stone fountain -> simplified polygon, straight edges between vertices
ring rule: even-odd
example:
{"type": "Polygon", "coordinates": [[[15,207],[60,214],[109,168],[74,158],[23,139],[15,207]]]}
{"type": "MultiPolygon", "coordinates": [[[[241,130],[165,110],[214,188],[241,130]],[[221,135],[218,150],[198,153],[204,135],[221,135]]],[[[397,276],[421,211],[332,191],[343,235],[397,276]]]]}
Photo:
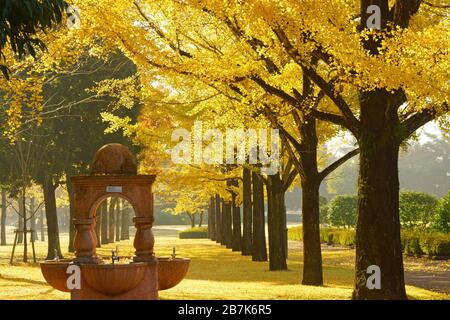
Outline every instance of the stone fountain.
{"type": "Polygon", "coordinates": [[[70,292],[72,300],[105,299],[128,299],[151,300],[158,299],[158,290],[163,290],[171,288],[178,284],[186,275],[190,260],[185,258],[176,258],[174,253],[171,258],[156,258],[153,251],[154,241],[152,226],[154,221],[152,185],[155,179],[155,175],[138,175],[135,157],[126,147],[120,144],[107,144],[98,150],[91,165],[91,174],[87,176],[81,176],[71,177],[75,193],[75,204],[74,223],[76,230],[74,245],[76,258],[72,260],[60,259],[45,261],[41,263],[41,269],[46,281],[57,290],[70,292]],[[125,199],[134,207],[135,215],[133,220],[136,230],[134,241],[135,254],[129,264],[114,263],[114,252],[112,263],[106,263],[96,253],[95,215],[97,208],[103,200],[111,196],[117,196],[125,199]],[[78,287],[69,289],[68,279],[71,274],[70,270],[79,270],[81,279],[78,287]]]}

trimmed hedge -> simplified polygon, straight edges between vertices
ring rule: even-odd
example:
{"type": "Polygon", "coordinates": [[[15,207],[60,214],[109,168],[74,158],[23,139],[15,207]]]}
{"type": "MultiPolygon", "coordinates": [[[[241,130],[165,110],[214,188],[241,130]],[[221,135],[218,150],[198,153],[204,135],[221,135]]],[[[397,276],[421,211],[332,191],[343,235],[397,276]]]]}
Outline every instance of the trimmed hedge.
{"type": "Polygon", "coordinates": [[[420,238],[420,246],[424,253],[430,256],[435,257],[442,257],[450,255],[450,235],[438,234],[432,234],[425,237],[420,238]]]}
{"type": "Polygon", "coordinates": [[[196,239],[207,238],[208,236],[207,227],[194,227],[196,228],[192,228],[182,231],[181,230],[178,234],[180,239],[196,239]]]}
{"type": "MultiPolygon", "coordinates": [[[[416,231],[411,231],[405,230],[401,232],[401,240],[403,253],[411,255],[421,255],[425,254],[431,257],[450,257],[450,234],[436,233],[420,233],[416,231]]],[[[354,229],[342,229],[321,227],[320,234],[321,242],[330,245],[336,245],[354,247],[356,240],[354,229]]],[[[302,227],[300,226],[289,228],[288,235],[290,240],[302,241],[302,227]]]]}
{"type": "Polygon", "coordinates": [[[403,253],[410,255],[421,255],[424,253],[421,247],[420,242],[420,235],[418,232],[410,231],[404,231],[402,232],[401,233],[401,237],[402,249],[403,253]]]}

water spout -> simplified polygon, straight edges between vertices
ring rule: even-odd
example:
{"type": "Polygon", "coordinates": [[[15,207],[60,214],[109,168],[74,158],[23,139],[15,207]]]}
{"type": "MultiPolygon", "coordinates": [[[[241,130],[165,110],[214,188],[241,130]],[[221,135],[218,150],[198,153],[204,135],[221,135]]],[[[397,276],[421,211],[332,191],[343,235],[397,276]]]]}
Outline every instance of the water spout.
{"type": "Polygon", "coordinates": [[[115,263],[115,261],[119,261],[120,260],[119,253],[119,248],[120,247],[116,246],[116,250],[112,249],[111,252],[111,257],[113,266],[115,263]]]}

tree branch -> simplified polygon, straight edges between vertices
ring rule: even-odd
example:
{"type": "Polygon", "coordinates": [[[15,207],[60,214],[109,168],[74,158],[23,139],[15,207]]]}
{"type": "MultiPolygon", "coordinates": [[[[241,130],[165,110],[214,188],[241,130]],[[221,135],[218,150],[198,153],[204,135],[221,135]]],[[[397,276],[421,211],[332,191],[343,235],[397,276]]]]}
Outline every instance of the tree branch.
{"type": "Polygon", "coordinates": [[[360,153],[359,148],[358,148],[349,152],[328,166],[319,173],[320,181],[321,181],[340,166],[348,160],[355,156],[356,155],[360,153]]]}
{"type": "Polygon", "coordinates": [[[346,127],[345,119],[342,116],[335,114],[323,112],[312,108],[308,114],[315,118],[319,120],[330,122],[343,127],[346,127]]]}
{"type": "Polygon", "coordinates": [[[290,186],[291,185],[298,174],[298,172],[297,168],[294,168],[289,174],[287,178],[283,183],[283,190],[286,191],[290,186]]]}
{"type": "Polygon", "coordinates": [[[143,18],[156,33],[160,38],[166,41],[170,48],[181,55],[186,57],[191,58],[193,57],[191,53],[188,52],[183,50],[178,46],[175,45],[154,22],[150,20],[147,16],[143,11],[138,2],[138,1],[134,0],[134,4],[137,9],[139,13],[143,18]]]}
{"type": "Polygon", "coordinates": [[[251,76],[251,79],[267,92],[271,94],[279,97],[291,105],[299,108],[299,104],[297,100],[293,97],[284,91],[273,86],[264,81],[263,79],[256,75],[252,75],[254,76],[251,76]]]}
{"type": "Polygon", "coordinates": [[[359,130],[359,126],[360,124],[358,120],[354,115],[349,106],[340,94],[335,91],[333,85],[329,83],[324,79],[312,68],[306,65],[306,64],[302,59],[298,51],[293,46],[284,31],[279,28],[272,28],[275,34],[288,54],[298,65],[302,67],[303,72],[331,99],[341,112],[345,120],[345,124],[346,128],[356,135],[359,130]]]}
{"type": "MultiPolygon", "coordinates": [[[[437,117],[437,112],[432,109],[425,109],[422,111],[414,114],[405,120],[401,123],[402,131],[401,141],[406,139],[418,129],[422,126],[429,122],[433,120],[437,117]]],[[[449,112],[449,107],[447,103],[443,103],[443,113],[449,112]]]]}

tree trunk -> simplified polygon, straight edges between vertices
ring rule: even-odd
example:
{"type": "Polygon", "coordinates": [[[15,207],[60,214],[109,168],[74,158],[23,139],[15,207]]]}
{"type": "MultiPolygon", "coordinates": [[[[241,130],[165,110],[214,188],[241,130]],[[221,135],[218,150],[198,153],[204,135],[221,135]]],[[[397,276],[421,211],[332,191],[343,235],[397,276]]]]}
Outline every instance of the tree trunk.
{"type": "Polygon", "coordinates": [[[265,227],[264,204],[264,194],[263,183],[261,179],[256,172],[252,172],[253,196],[253,223],[252,246],[252,261],[267,261],[267,251],[266,246],[265,227]]]}
{"type": "Polygon", "coordinates": [[[202,211],[199,215],[199,220],[198,227],[202,227],[203,221],[203,213],[202,211]]]}
{"type": "Polygon", "coordinates": [[[195,215],[188,213],[186,213],[190,221],[190,225],[192,229],[193,228],[195,227],[195,215]]]}
{"type": "Polygon", "coordinates": [[[96,248],[100,248],[101,246],[101,235],[102,217],[102,211],[103,206],[101,204],[96,210],[95,222],[95,226],[94,231],[95,229],[96,244],[96,248]]]}
{"type": "Polygon", "coordinates": [[[252,215],[251,182],[251,171],[245,167],[243,170],[243,227],[242,250],[242,255],[247,256],[251,255],[252,251],[252,215]]]}
{"type": "Polygon", "coordinates": [[[39,218],[40,230],[41,234],[40,239],[41,241],[45,241],[45,230],[44,215],[44,211],[41,207],[40,212],[40,220],[39,218]]]}
{"type": "Polygon", "coordinates": [[[68,174],[66,174],[66,185],[69,198],[69,237],[68,252],[74,252],[75,227],[73,222],[74,216],[74,190],[68,174]]]}
{"type": "Polygon", "coordinates": [[[49,260],[54,259],[56,255],[60,258],[64,258],[63,257],[60,246],[59,232],[57,212],[55,191],[57,187],[50,182],[51,181],[46,181],[43,187],[46,216],[47,226],[48,247],[48,251],[46,259],[49,260]]]}
{"type": "Polygon", "coordinates": [[[120,237],[121,235],[120,231],[121,223],[121,216],[122,218],[121,209],[122,199],[118,198],[117,205],[116,203],[115,218],[115,239],[116,241],[120,241],[120,237]]]}
{"type": "Polygon", "coordinates": [[[108,210],[108,243],[114,243],[115,239],[115,210],[118,199],[116,198],[110,198],[110,200],[108,210]]]}
{"type": "Polygon", "coordinates": [[[36,224],[36,220],[35,209],[36,211],[35,204],[35,199],[33,196],[30,200],[30,229],[32,230],[31,235],[31,241],[34,242],[37,240],[36,224]]]}
{"type": "MultiPolygon", "coordinates": [[[[23,223],[23,219],[24,211],[23,202],[21,197],[19,194],[18,200],[17,198],[19,212],[18,219],[18,230],[24,231],[23,230],[24,227],[23,223]]],[[[19,233],[18,236],[17,243],[19,244],[23,243],[23,233],[19,233]]]]}
{"type": "Polygon", "coordinates": [[[232,195],[232,251],[241,251],[242,245],[241,223],[240,208],[236,203],[237,201],[237,196],[234,192],[232,195]]]}
{"type": "Polygon", "coordinates": [[[22,217],[23,219],[23,262],[28,262],[28,248],[27,219],[26,200],[26,190],[24,187],[22,190],[21,203],[22,201],[23,215],[22,217]]]}
{"type": "Polygon", "coordinates": [[[108,242],[108,199],[105,199],[101,204],[101,232],[100,230],[101,236],[101,244],[107,244],[108,242]]]}
{"type": "Polygon", "coordinates": [[[220,196],[216,194],[215,197],[215,212],[216,218],[215,216],[216,226],[216,243],[222,243],[222,217],[221,204],[221,200],[220,196]]]}
{"type": "Polygon", "coordinates": [[[226,248],[232,249],[232,215],[231,202],[222,200],[222,244],[226,246],[226,248]]]}
{"type": "Polygon", "coordinates": [[[323,285],[322,256],[321,253],[320,228],[319,213],[319,184],[314,181],[311,182],[305,179],[301,180],[302,194],[302,218],[303,240],[303,270],[302,285],[313,285],[318,286],[323,285]]]}
{"type": "Polygon", "coordinates": [[[267,175],[268,213],[269,256],[269,267],[271,271],[280,270],[287,270],[286,256],[285,231],[285,217],[282,216],[285,214],[284,203],[284,191],[281,180],[278,174],[274,175],[267,175]]]}
{"type": "Polygon", "coordinates": [[[356,233],[356,262],[354,299],[406,299],[402,251],[400,237],[399,199],[398,156],[400,142],[398,126],[399,122],[396,109],[390,107],[388,101],[388,93],[382,89],[370,92],[360,93],[361,123],[361,128],[358,140],[360,151],[360,158],[358,188],[358,203],[356,233]],[[369,276],[367,268],[372,265],[379,266],[381,274],[381,288],[369,289],[366,284],[369,276]]]}
{"type": "Polygon", "coordinates": [[[216,239],[216,213],[215,198],[213,195],[210,200],[210,205],[209,207],[210,209],[208,213],[209,218],[208,219],[208,226],[209,236],[211,240],[215,241],[216,239]]]}
{"type": "Polygon", "coordinates": [[[208,204],[207,221],[208,227],[207,231],[207,235],[208,239],[211,239],[211,214],[212,210],[211,205],[211,200],[209,206],[208,204]]]}
{"type": "Polygon", "coordinates": [[[1,198],[2,196],[1,203],[1,209],[0,228],[0,245],[4,246],[5,245],[7,244],[6,239],[6,226],[7,206],[7,201],[6,203],[7,198],[7,194],[6,189],[2,188],[1,193],[1,198]]]}
{"type": "Polygon", "coordinates": [[[121,236],[121,240],[125,240],[129,239],[129,216],[128,207],[125,206],[125,203],[122,199],[122,217],[121,236]]]}

